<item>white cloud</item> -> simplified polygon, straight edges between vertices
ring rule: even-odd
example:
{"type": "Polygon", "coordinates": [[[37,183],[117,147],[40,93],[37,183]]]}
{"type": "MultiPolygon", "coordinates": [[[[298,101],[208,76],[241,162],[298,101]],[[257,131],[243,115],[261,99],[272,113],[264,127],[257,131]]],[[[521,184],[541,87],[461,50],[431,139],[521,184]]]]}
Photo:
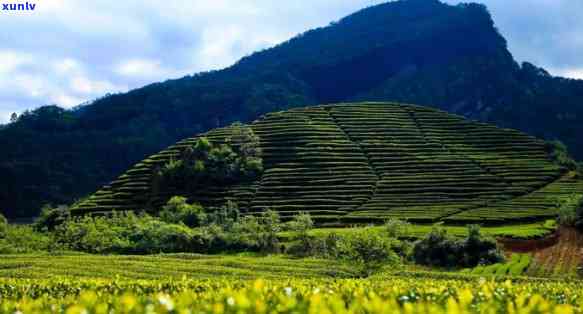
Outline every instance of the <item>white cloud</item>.
{"type": "Polygon", "coordinates": [[[54,68],[57,74],[66,75],[71,73],[74,72],[80,71],[81,67],[78,61],[74,59],[70,58],[66,58],[66,59],[61,60],[54,63],[54,68]]]}
{"type": "Polygon", "coordinates": [[[583,79],[583,67],[579,68],[574,68],[554,69],[550,70],[551,74],[555,75],[560,76],[577,79],[583,79]]]}
{"type": "Polygon", "coordinates": [[[171,71],[165,69],[161,66],[161,62],[157,60],[141,59],[130,59],[132,60],[127,60],[119,64],[118,65],[115,70],[117,74],[124,76],[133,77],[148,77],[164,75],[171,71]]]}
{"type": "Polygon", "coordinates": [[[0,50],[0,75],[5,75],[10,73],[19,67],[28,63],[32,62],[33,58],[29,55],[20,53],[15,51],[5,50],[0,50]]]}

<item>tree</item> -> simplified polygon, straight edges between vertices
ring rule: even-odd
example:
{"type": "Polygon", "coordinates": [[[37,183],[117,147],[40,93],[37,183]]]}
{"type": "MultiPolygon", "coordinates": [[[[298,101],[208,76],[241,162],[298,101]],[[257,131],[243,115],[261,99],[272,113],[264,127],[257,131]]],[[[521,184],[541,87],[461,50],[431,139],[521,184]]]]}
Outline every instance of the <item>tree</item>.
{"type": "Polygon", "coordinates": [[[167,203],[159,214],[161,220],[170,223],[182,223],[189,227],[199,227],[206,219],[206,215],[202,206],[198,204],[187,204],[187,198],[180,196],[173,196],[167,203]]]}
{"type": "Polygon", "coordinates": [[[10,118],[10,122],[13,123],[17,122],[18,120],[18,114],[16,113],[12,113],[11,117],[10,118]]]}
{"type": "Polygon", "coordinates": [[[390,238],[394,238],[396,239],[408,236],[410,231],[411,226],[408,222],[393,218],[390,218],[385,224],[385,230],[390,238]]]}
{"type": "Polygon", "coordinates": [[[298,239],[305,239],[308,237],[309,231],[313,228],[314,224],[310,214],[301,211],[298,215],[294,216],[293,221],[289,222],[289,226],[291,231],[295,232],[298,239]]]}
{"type": "Polygon", "coordinates": [[[289,228],[294,234],[295,239],[298,243],[297,246],[293,247],[293,251],[298,255],[308,256],[314,253],[314,245],[316,241],[309,235],[310,230],[312,230],[314,225],[313,221],[310,215],[304,212],[300,212],[298,215],[294,216],[293,220],[288,223],[289,228]]]}
{"type": "Polygon", "coordinates": [[[63,224],[70,219],[71,215],[69,207],[65,206],[59,206],[54,208],[49,205],[45,205],[42,209],[39,217],[35,220],[34,225],[35,230],[42,230],[53,231],[57,227],[63,224]]]}
{"type": "Polygon", "coordinates": [[[0,238],[3,238],[6,232],[6,230],[8,226],[8,222],[6,218],[0,213],[0,238]]]}
{"type": "Polygon", "coordinates": [[[275,211],[268,209],[262,213],[260,220],[262,225],[264,229],[264,233],[263,238],[260,244],[262,249],[263,250],[270,253],[280,253],[278,234],[281,230],[281,224],[279,214],[275,211]]]}
{"type": "Polygon", "coordinates": [[[397,264],[399,261],[399,257],[392,250],[393,241],[392,240],[373,233],[359,232],[351,237],[345,244],[348,247],[344,249],[343,256],[358,268],[363,277],[368,277],[381,269],[386,264],[397,264]]]}
{"type": "Polygon", "coordinates": [[[255,134],[251,128],[238,122],[231,124],[232,132],[230,138],[229,136],[228,142],[232,144],[240,154],[242,158],[260,158],[262,154],[259,137],[255,134]]]}

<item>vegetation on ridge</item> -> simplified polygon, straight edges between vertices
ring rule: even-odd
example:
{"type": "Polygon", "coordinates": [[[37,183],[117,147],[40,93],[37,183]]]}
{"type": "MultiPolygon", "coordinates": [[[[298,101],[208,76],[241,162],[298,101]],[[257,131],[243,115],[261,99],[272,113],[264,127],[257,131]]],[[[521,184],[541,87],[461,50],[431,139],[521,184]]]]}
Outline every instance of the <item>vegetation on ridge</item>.
{"type": "MultiPolygon", "coordinates": [[[[583,194],[583,183],[566,163],[570,160],[565,151],[516,131],[470,121],[432,109],[417,106],[379,103],[356,103],[302,108],[268,114],[246,127],[250,131],[254,150],[261,150],[261,172],[254,178],[226,184],[209,180],[191,189],[182,190],[174,188],[172,193],[151,185],[157,180],[153,173],[181,159],[186,150],[196,157],[196,146],[223,147],[241,129],[241,125],[213,130],[198,137],[184,140],[146,159],[89,198],[73,207],[72,214],[102,213],[114,210],[147,210],[156,214],[172,195],[182,195],[204,207],[220,207],[227,200],[234,201],[245,215],[259,215],[267,208],[277,211],[283,219],[289,219],[305,210],[318,224],[347,225],[354,223],[380,223],[389,218],[406,219],[413,222],[434,222],[442,220],[452,223],[501,223],[535,221],[556,218],[560,208],[557,204],[573,194],[583,194]]],[[[196,158],[186,163],[189,169],[196,166],[196,158]]]]}

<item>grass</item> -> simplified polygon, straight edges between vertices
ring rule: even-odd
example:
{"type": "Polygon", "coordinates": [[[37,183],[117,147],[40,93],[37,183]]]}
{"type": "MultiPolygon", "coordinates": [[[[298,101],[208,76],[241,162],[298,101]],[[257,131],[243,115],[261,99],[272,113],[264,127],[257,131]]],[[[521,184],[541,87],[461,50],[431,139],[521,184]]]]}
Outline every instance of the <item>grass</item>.
{"type": "Polygon", "coordinates": [[[337,261],[314,259],[294,259],[282,256],[269,256],[221,255],[171,254],[147,256],[105,256],[82,254],[51,255],[45,254],[33,255],[0,255],[0,278],[15,278],[40,279],[66,277],[72,278],[131,279],[144,279],[153,280],[157,279],[206,278],[213,278],[226,276],[234,278],[328,278],[333,277],[346,278],[354,276],[351,268],[337,261]]]}
{"type": "MultiPolygon", "coordinates": [[[[485,226],[481,228],[482,234],[494,237],[500,237],[520,239],[532,239],[545,237],[555,231],[556,227],[554,220],[548,220],[544,222],[496,226],[485,226]]],[[[362,231],[379,233],[384,232],[384,226],[370,226],[368,227],[340,228],[318,228],[310,231],[310,235],[318,237],[326,237],[328,234],[335,233],[342,235],[348,235],[362,231]]],[[[408,233],[408,237],[413,238],[421,238],[431,231],[434,225],[426,224],[412,224],[408,233]]],[[[457,237],[466,237],[468,231],[466,226],[441,225],[451,235],[457,237]]],[[[288,231],[280,233],[281,238],[285,240],[290,238],[294,235],[288,231]]]]}

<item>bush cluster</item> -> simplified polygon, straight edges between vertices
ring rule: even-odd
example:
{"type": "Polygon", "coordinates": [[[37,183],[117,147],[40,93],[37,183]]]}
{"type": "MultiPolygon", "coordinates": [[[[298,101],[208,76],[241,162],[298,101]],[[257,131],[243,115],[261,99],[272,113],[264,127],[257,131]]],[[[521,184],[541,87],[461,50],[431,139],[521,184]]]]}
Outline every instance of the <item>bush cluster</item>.
{"type": "Polygon", "coordinates": [[[578,175],[581,173],[581,165],[576,162],[569,154],[567,146],[560,141],[556,140],[554,141],[546,141],[545,146],[546,150],[552,160],[559,165],[564,168],[571,171],[577,171],[578,175]]]}
{"type": "Polygon", "coordinates": [[[0,238],[2,238],[5,236],[6,230],[8,227],[8,222],[6,218],[0,213],[0,238]]]}
{"type": "Polygon", "coordinates": [[[500,262],[504,260],[503,256],[498,248],[495,239],[482,237],[479,226],[471,224],[468,228],[468,236],[464,239],[459,240],[448,236],[445,229],[437,226],[421,240],[415,243],[413,250],[413,258],[416,263],[424,265],[446,267],[450,268],[461,267],[467,268],[476,266],[482,264],[491,264],[500,262]]]}
{"type": "Polygon", "coordinates": [[[262,173],[263,169],[259,139],[250,128],[241,124],[234,124],[231,128],[233,134],[222,144],[214,144],[204,137],[199,138],[193,146],[184,150],[179,160],[171,160],[156,170],[155,188],[159,190],[171,187],[183,190],[192,190],[202,185],[211,183],[225,185],[256,178],[262,173]]]}
{"type": "MultiPolygon", "coordinates": [[[[157,218],[144,213],[138,214],[131,212],[114,212],[106,216],[89,216],[69,218],[58,224],[50,224],[51,228],[44,227],[49,220],[42,218],[35,224],[49,236],[51,240],[62,249],[101,254],[142,254],[184,252],[201,253],[216,253],[230,251],[249,251],[269,253],[277,253],[282,251],[278,237],[282,224],[277,213],[269,210],[258,217],[250,216],[241,217],[237,205],[229,201],[223,207],[205,209],[197,204],[189,204],[185,197],[176,196],[170,199],[160,212],[157,218]]],[[[46,211],[51,213],[57,210],[46,211]]]]}
{"type": "Polygon", "coordinates": [[[581,207],[583,206],[583,195],[574,193],[568,197],[559,201],[556,206],[558,210],[558,215],[557,222],[562,225],[571,227],[576,226],[583,224],[583,215],[581,207]]]}
{"type": "Polygon", "coordinates": [[[30,226],[26,226],[10,225],[4,216],[0,215],[0,254],[30,253],[40,251],[47,251],[56,249],[56,247],[49,237],[48,235],[37,232],[30,226]]]}

